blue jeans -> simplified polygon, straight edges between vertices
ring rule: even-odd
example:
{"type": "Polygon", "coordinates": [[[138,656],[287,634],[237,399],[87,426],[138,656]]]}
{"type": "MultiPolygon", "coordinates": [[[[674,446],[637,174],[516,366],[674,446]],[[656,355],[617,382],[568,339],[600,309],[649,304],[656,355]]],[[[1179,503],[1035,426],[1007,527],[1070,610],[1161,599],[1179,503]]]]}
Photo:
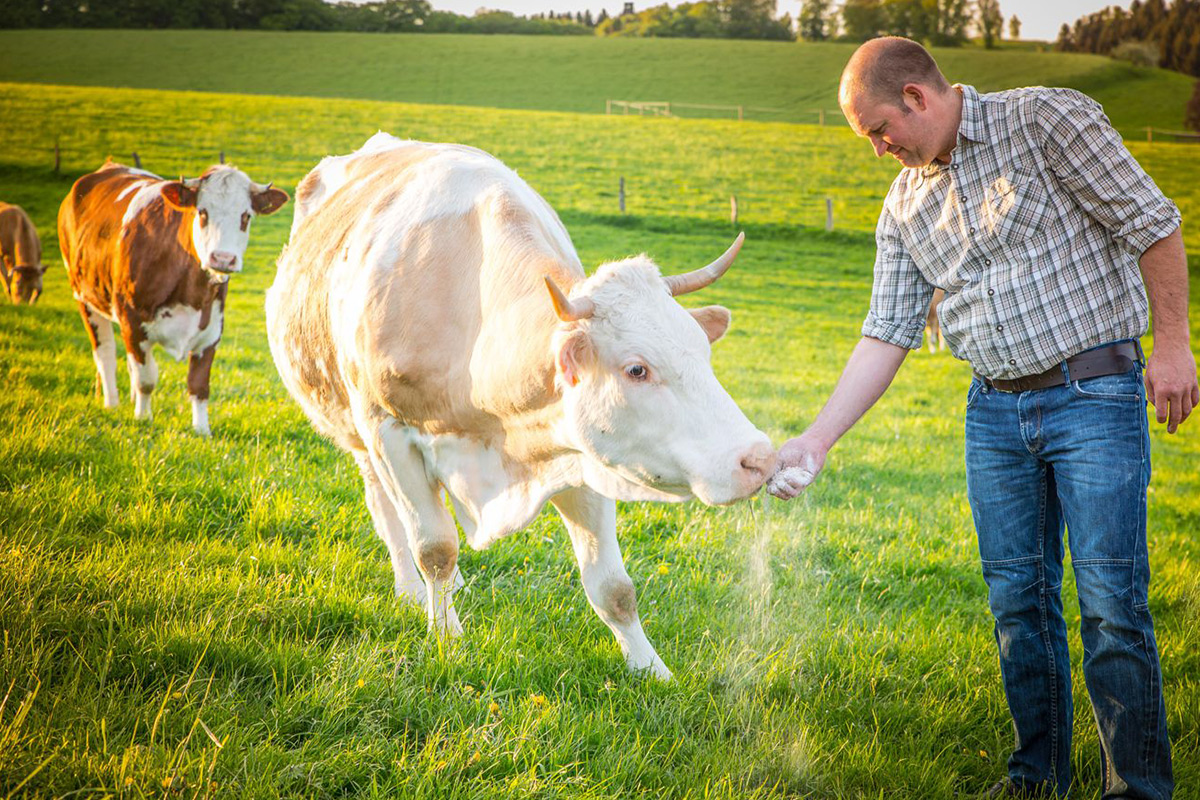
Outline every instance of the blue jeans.
{"type": "Polygon", "coordinates": [[[1019,393],[999,392],[974,378],[968,393],[966,419],[966,467],[969,499],[975,523],[1005,691],[1017,736],[1008,765],[1010,779],[1019,786],[1065,795],[1071,783],[1070,757],[1073,715],[1070,663],[1061,594],[1066,527],[1080,606],[1084,675],[1099,732],[1105,798],[1170,798],[1173,783],[1159,660],[1148,603],[1149,572],[1146,533],[1146,492],[1151,472],[1146,401],[1140,365],[1126,373],[1082,380],[1062,386],[1019,393]]]}

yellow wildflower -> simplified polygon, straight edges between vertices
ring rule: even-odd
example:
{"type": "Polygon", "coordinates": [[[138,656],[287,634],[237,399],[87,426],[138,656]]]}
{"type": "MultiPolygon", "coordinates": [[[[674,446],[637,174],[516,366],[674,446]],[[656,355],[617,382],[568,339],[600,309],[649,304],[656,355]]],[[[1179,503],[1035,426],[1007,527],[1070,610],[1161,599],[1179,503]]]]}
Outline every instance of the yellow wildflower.
{"type": "Polygon", "coordinates": [[[547,703],[547,699],[545,695],[539,694],[534,694],[531,698],[532,702],[537,706],[545,706],[547,703]]]}
{"type": "Polygon", "coordinates": [[[500,705],[494,701],[489,704],[488,709],[490,713],[494,714],[498,714],[500,711],[500,705]]]}
{"type": "Polygon", "coordinates": [[[663,575],[667,575],[669,572],[669,567],[665,564],[660,564],[657,569],[658,574],[663,575]]]}
{"type": "Polygon", "coordinates": [[[356,684],[357,688],[363,688],[365,685],[365,680],[360,678],[357,682],[356,684]]]}

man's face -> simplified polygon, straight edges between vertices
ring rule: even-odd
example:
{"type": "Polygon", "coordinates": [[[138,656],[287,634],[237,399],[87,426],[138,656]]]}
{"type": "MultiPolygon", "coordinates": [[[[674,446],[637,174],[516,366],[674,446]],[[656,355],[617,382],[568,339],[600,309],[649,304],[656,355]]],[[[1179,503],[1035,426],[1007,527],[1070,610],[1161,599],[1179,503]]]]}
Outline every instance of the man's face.
{"type": "Polygon", "coordinates": [[[932,119],[933,113],[922,97],[914,99],[907,91],[903,97],[903,105],[879,99],[868,94],[859,94],[843,104],[843,111],[857,134],[871,142],[877,156],[881,157],[887,152],[906,167],[918,167],[930,164],[940,154],[932,119]]]}

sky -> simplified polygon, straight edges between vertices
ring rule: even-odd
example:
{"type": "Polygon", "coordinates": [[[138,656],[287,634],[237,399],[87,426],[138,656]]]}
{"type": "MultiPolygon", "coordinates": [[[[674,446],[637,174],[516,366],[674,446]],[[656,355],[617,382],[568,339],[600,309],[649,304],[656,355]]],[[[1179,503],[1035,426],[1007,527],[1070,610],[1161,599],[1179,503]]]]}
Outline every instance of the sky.
{"type": "MultiPolygon", "coordinates": [[[[1072,23],[1081,16],[1114,4],[1128,6],[1128,0],[1000,0],[1001,11],[1007,19],[1015,13],[1022,22],[1022,38],[1054,40],[1062,23],[1072,23]]],[[[620,11],[625,0],[430,0],[433,8],[468,15],[483,7],[509,11],[521,15],[527,15],[553,10],[557,13],[590,10],[596,15],[601,8],[606,8],[610,14],[620,11]]],[[[794,20],[798,15],[802,0],[777,0],[779,13],[790,13],[794,20]]],[[[634,0],[635,11],[659,4],[664,0],[634,0]]],[[[671,5],[676,5],[681,0],[666,0],[671,5]]]]}

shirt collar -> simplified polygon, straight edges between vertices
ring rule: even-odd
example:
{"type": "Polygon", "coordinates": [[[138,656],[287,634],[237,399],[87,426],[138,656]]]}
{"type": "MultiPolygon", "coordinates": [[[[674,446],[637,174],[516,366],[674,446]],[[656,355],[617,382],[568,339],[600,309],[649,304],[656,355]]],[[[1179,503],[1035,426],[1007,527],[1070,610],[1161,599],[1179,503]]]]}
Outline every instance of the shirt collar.
{"type": "Polygon", "coordinates": [[[975,142],[986,142],[979,94],[973,86],[962,84],[953,85],[962,94],[962,115],[958,132],[959,138],[975,142]]]}
{"type": "MultiPolygon", "coordinates": [[[[961,147],[964,141],[977,142],[986,142],[982,114],[982,109],[978,91],[973,86],[964,84],[954,84],[953,88],[961,94],[962,98],[961,120],[958,130],[958,143],[955,149],[956,156],[961,158],[961,147]]],[[[947,165],[936,161],[917,170],[917,181],[919,186],[923,178],[931,177],[953,165],[953,158],[951,164],[947,165]]]]}

